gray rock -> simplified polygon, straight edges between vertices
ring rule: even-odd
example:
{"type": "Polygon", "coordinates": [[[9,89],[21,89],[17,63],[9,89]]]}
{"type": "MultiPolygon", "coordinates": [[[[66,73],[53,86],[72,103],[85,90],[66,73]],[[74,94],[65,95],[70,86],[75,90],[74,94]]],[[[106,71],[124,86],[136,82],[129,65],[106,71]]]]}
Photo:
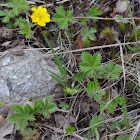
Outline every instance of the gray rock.
{"type": "Polygon", "coordinates": [[[50,76],[48,71],[46,70],[49,70],[59,75],[60,75],[59,70],[56,64],[51,60],[48,59],[50,58],[46,58],[40,57],[45,54],[39,51],[24,51],[24,55],[22,56],[16,56],[12,54],[8,54],[1,58],[0,59],[0,76],[2,76],[6,81],[10,92],[10,96],[12,99],[12,101],[20,101],[24,99],[30,98],[32,97],[33,99],[37,97],[46,96],[51,95],[55,89],[56,84],[57,82],[50,76]]]}

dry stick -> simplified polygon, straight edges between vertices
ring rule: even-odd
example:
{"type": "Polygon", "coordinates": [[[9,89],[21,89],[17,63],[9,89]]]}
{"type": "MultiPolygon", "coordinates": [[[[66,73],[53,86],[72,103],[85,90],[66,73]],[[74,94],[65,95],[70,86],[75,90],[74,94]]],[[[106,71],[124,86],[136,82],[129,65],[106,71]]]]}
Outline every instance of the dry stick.
{"type": "MultiPolygon", "coordinates": [[[[30,58],[24,59],[20,61],[17,61],[13,63],[6,65],[4,65],[0,66],[0,68],[3,67],[12,65],[23,61],[35,59],[34,58],[42,57],[46,57],[56,55],[58,55],[70,53],[79,52],[83,51],[92,50],[104,48],[109,48],[117,46],[119,46],[120,44],[110,44],[110,45],[95,46],[93,47],[80,49],[67,51],[58,53],[51,54],[53,53],[43,54],[41,57],[40,55],[34,56],[30,58]]],[[[136,42],[121,43],[122,46],[123,45],[130,45],[131,43],[131,45],[134,44],[140,43],[140,41],[136,42]]],[[[0,56],[1,57],[2,57],[6,55],[6,54],[10,54],[7,52],[3,54],[0,56]]],[[[21,49],[24,50],[30,50],[28,49],[21,49]]],[[[41,48],[44,49],[45,51],[45,48],[41,48]]],[[[16,53],[16,50],[15,51],[16,53]]]]}
{"type": "MultiPolygon", "coordinates": [[[[95,17],[74,17],[72,18],[79,19],[92,19],[105,20],[120,20],[117,18],[109,18],[95,17]]],[[[140,18],[134,17],[132,18],[135,19],[140,20],[140,18]]],[[[131,20],[131,18],[123,18],[126,20],[131,20]]]]}

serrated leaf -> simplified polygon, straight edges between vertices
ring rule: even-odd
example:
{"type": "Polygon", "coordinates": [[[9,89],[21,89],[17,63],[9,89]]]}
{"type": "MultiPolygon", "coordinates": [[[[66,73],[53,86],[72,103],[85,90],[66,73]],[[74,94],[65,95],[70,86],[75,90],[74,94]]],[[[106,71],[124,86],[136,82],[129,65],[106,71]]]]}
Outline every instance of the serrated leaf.
{"type": "Polygon", "coordinates": [[[55,104],[52,104],[48,106],[47,109],[48,112],[52,113],[56,111],[57,107],[55,104]]]}
{"type": "Polygon", "coordinates": [[[111,77],[114,79],[118,79],[119,77],[119,72],[121,72],[122,68],[116,65],[112,62],[110,62],[109,64],[108,62],[106,69],[105,67],[105,72],[107,73],[106,77],[109,79],[111,77]]]}
{"type": "Polygon", "coordinates": [[[92,98],[93,96],[96,101],[100,101],[101,100],[103,95],[105,95],[105,91],[100,88],[97,80],[94,80],[94,82],[88,82],[87,88],[88,92],[88,96],[92,98]]]}
{"type": "Polygon", "coordinates": [[[53,19],[56,23],[57,21],[60,29],[64,29],[68,26],[68,22],[74,23],[75,22],[73,17],[72,16],[73,11],[72,10],[68,10],[66,13],[64,9],[62,6],[56,8],[56,14],[52,17],[52,21],[53,19]]]}
{"type": "MultiPolygon", "coordinates": [[[[97,9],[99,9],[99,6],[96,6],[91,9],[89,9],[89,13],[90,15],[89,16],[93,17],[97,17],[97,15],[101,15],[103,13],[97,9]]],[[[97,21],[97,19],[93,19],[93,21],[97,21]]]]}
{"type": "Polygon", "coordinates": [[[10,18],[11,17],[7,16],[3,18],[2,21],[2,22],[6,23],[9,22],[10,18]]]}
{"type": "Polygon", "coordinates": [[[95,126],[92,128],[94,129],[98,127],[103,126],[103,123],[99,123],[104,120],[104,117],[102,116],[95,116],[93,117],[92,115],[92,120],[90,120],[89,125],[89,127],[95,126]]]}
{"type": "Polygon", "coordinates": [[[11,122],[16,122],[17,120],[17,114],[16,113],[12,114],[11,116],[9,116],[8,120],[11,122]]]}
{"type": "Polygon", "coordinates": [[[73,79],[79,81],[77,82],[81,82],[84,78],[86,75],[87,77],[87,73],[81,72],[79,72],[73,76],[73,79]]]}
{"type": "Polygon", "coordinates": [[[27,104],[25,105],[23,111],[24,109],[24,114],[29,114],[30,110],[29,104],[28,106],[27,104]]]}
{"type": "Polygon", "coordinates": [[[15,105],[11,108],[18,114],[24,114],[23,108],[22,107],[18,105],[15,105]]]}
{"type": "Polygon", "coordinates": [[[82,57],[83,62],[80,63],[80,70],[84,71],[82,72],[87,72],[88,75],[92,77],[94,76],[92,75],[96,73],[95,72],[102,69],[103,65],[99,63],[101,63],[101,55],[99,53],[95,53],[92,57],[89,53],[84,53],[83,52],[82,57]]]}
{"type": "Polygon", "coordinates": [[[15,27],[20,27],[21,28],[25,26],[26,20],[25,18],[19,17],[20,18],[16,18],[14,23],[15,27]]]}
{"type": "Polygon", "coordinates": [[[29,5],[27,1],[25,0],[11,0],[13,1],[8,4],[9,7],[16,8],[16,9],[19,8],[17,9],[28,10],[29,9],[29,5]]]}
{"type": "Polygon", "coordinates": [[[89,29],[87,26],[85,29],[81,34],[83,36],[82,39],[85,43],[86,39],[87,41],[89,37],[90,40],[95,40],[95,35],[94,34],[96,31],[96,29],[92,28],[89,29]]]}
{"type": "Polygon", "coordinates": [[[28,114],[27,116],[26,114],[26,119],[30,121],[34,121],[35,119],[33,115],[32,114],[28,114]]]}
{"type": "Polygon", "coordinates": [[[25,34],[26,39],[29,39],[33,33],[32,29],[31,31],[31,27],[28,23],[27,25],[26,23],[25,28],[21,29],[23,30],[17,31],[21,34],[25,34]]]}

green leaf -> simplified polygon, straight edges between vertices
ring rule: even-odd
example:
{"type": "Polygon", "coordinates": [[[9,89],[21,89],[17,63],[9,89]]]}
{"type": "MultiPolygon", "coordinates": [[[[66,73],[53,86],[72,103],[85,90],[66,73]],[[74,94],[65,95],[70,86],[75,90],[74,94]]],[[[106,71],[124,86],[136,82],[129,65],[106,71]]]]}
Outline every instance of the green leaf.
{"type": "Polygon", "coordinates": [[[89,29],[87,26],[85,29],[81,34],[83,36],[82,39],[84,42],[88,40],[88,38],[91,40],[95,40],[95,35],[94,34],[96,31],[96,29],[92,28],[89,29]]]}
{"type": "Polygon", "coordinates": [[[24,114],[23,108],[22,107],[18,105],[15,105],[11,108],[18,114],[24,114]]]}
{"type": "Polygon", "coordinates": [[[66,133],[72,135],[70,134],[74,134],[73,133],[76,129],[74,127],[68,126],[66,129],[66,133]]]}
{"type": "Polygon", "coordinates": [[[111,77],[114,79],[119,79],[119,72],[123,71],[122,70],[122,68],[120,66],[116,65],[112,62],[108,63],[106,68],[105,69],[106,74],[107,73],[106,77],[109,79],[111,77]]]}
{"type": "Polygon", "coordinates": [[[93,74],[95,74],[95,72],[100,70],[104,67],[103,66],[101,63],[101,54],[97,53],[96,52],[93,56],[88,53],[84,52],[83,54],[82,52],[82,58],[83,62],[80,63],[80,70],[81,70],[86,73],[90,76],[93,77],[93,74]]]}
{"type": "Polygon", "coordinates": [[[19,17],[20,18],[16,18],[14,23],[15,27],[20,27],[21,28],[25,26],[26,20],[25,18],[19,17]]]}
{"type": "Polygon", "coordinates": [[[64,9],[61,5],[60,7],[57,7],[56,10],[56,15],[53,16],[52,19],[53,20],[58,23],[60,29],[64,29],[68,26],[68,22],[74,23],[75,22],[73,17],[72,16],[73,11],[72,10],[68,10],[66,13],[64,9]]]}
{"type": "Polygon", "coordinates": [[[105,95],[105,91],[101,89],[98,85],[99,85],[97,80],[93,81],[95,82],[88,82],[87,88],[88,92],[88,96],[90,97],[94,97],[94,98],[97,102],[101,100],[103,95],[105,95]]]}
{"type": "Polygon", "coordinates": [[[21,131],[22,136],[24,136],[26,140],[33,139],[31,140],[35,140],[36,139],[36,135],[35,135],[37,131],[38,130],[33,130],[30,128],[26,128],[25,130],[21,131]]]}
{"type": "Polygon", "coordinates": [[[37,101],[40,106],[41,113],[42,113],[45,118],[49,118],[49,114],[55,112],[57,108],[56,104],[53,104],[52,98],[53,97],[49,96],[45,98],[45,103],[40,99],[37,100],[37,101]]]}
{"type": "Polygon", "coordinates": [[[79,81],[77,82],[81,82],[84,78],[86,75],[87,77],[87,73],[81,72],[79,72],[73,76],[73,79],[79,81]]]}
{"type": "Polygon", "coordinates": [[[28,104],[25,105],[23,111],[24,109],[24,114],[29,114],[30,110],[30,108],[28,104]]]}
{"type": "Polygon", "coordinates": [[[10,12],[6,9],[4,10],[0,10],[0,16],[8,16],[6,15],[10,12]]]}
{"type": "Polygon", "coordinates": [[[64,103],[65,102],[61,102],[59,105],[60,108],[61,106],[62,110],[66,110],[69,109],[69,105],[64,103]]]}
{"type": "Polygon", "coordinates": [[[25,0],[11,0],[13,1],[9,3],[8,6],[13,8],[17,10],[17,11],[21,9],[24,10],[28,10],[29,9],[29,5],[27,1],[25,0]]]}
{"type": "Polygon", "coordinates": [[[26,39],[29,39],[33,33],[32,29],[31,31],[31,27],[28,23],[27,25],[26,23],[25,28],[24,28],[18,32],[21,34],[25,34],[26,39]]]}
{"type": "Polygon", "coordinates": [[[30,112],[30,109],[28,105],[24,106],[24,108],[22,108],[22,107],[18,105],[15,105],[11,108],[17,113],[15,113],[10,116],[9,116],[8,120],[12,122],[15,122],[16,124],[16,129],[20,130],[24,130],[24,129],[28,124],[28,119],[30,121],[34,121],[35,119],[33,115],[28,113],[30,112]]]}
{"type": "Polygon", "coordinates": [[[78,89],[80,85],[80,84],[76,86],[72,89],[68,87],[67,87],[63,90],[68,94],[74,95],[75,94],[83,90],[79,89],[78,89]]]}
{"type": "Polygon", "coordinates": [[[95,126],[92,128],[93,130],[98,127],[103,126],[103,123],[99,123],[104,120],[104,117],[102,116],[95,116],[93,117],[92,115],[92,118],[89,123],[89,127],[95,126]]]}
{"type": "Polygon", "coordinates": [[[124,97],[116,97],[115,100],[119,105],[123,106],[124,102],[127,102],[127,99],[124,97]]]}
{"type": "Polygon", "coordinates": [[[100,106],[100,110],[102,114],[103,112],[107,107],[108,112],[110,113],[114,113],[114,109],[115,110],[117,106],[117,102],[115,101],[113,101],[109,103],[109,100],[105,101],[107,102],[101,104],[100,106]],[[108,104],[108,105],[107,106],[107,104],[108,104]]]}
{"type": "MultiPolygon", "coordinates": [[[[101,15],[103,13],[97,9],[99,9],[99,6],[96,6],[91,9],[89,9],[89,13],[90,15],[88,16],[93,17],[97,17],[97,15],[101,15]]],[[[93,19],[93,21],[97,21],[97,19],[93,19]]]]}
{"type": "MultiPolygon", "coordinates": [[[[90,19],[80,19],[81,23],[82,26],[86,26],[87,25],[87,21],[90,19]]],[[[82,14],[84,13],[80,14],[80,18],[81,17],[85,16],[82,14]]]]}

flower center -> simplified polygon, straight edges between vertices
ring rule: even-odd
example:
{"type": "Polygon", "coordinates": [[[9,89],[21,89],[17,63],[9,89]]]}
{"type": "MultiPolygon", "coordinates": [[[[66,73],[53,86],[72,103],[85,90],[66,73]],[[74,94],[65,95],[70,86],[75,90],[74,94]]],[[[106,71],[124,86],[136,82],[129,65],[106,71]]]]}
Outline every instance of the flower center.
{"type": "Polygon", "coordinates": [[[38,13],[38,17],[41,18],[43,18],[43,14],[42,13],[38,13]]]}

